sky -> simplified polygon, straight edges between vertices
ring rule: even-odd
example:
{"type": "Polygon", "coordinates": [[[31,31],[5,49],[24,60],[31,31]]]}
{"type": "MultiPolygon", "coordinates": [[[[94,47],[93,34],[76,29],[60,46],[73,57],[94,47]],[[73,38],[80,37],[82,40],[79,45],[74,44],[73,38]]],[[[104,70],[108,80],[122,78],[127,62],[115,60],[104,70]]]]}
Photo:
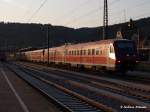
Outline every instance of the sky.
{"type": "MultiPolygon", "coordinates": [[[[8,22],[29,23],[34,23],[49,24],[62,26],[66,26],[75,28],[86,27],[93,27],[102,26],[103,24],[103,4],[104,0],[0,0],[0,21],[8,22]]],[[[108,7],[109,23],[110,25],[124,22],[129,21],[130,18],[134,19],[134,20],[146,17],[150,17],[150,0],[108,0],[108,7]]]]}

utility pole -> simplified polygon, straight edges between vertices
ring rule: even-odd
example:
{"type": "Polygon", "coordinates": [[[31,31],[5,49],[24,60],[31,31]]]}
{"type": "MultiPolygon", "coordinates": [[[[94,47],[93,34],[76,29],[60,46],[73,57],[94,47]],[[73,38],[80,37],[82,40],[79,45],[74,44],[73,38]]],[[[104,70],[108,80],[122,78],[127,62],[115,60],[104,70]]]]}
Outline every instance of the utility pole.
{"type": "Polygon", "coordinates": [[[139,29],[137,29],[138,39],[137,38],[137,43],[138,45],[137,44],[139,50],[140,48],[140,33],[139,29]]]}
{"type": "Polygon", "coordinates": [[[49,43],[49,25],[47,25],[47,46],[48,54],[47,61],[48,59],[47,63],[49,66],[49,46],[50,48],[49,43]]]}
{"type": "Polygon", "coordinates": [[[104,0],[104,9],[103,22],[103,41],[106,37],[107,39],[108,34],[107,36],[108,30],[107,32],[108,28],[108,4],[107,0],[104,0]]]}
{"type": "Polygon", "coordinates": [[[124,14],[124,22],[126,22],[126,9],[123,10],[124,14]]]}

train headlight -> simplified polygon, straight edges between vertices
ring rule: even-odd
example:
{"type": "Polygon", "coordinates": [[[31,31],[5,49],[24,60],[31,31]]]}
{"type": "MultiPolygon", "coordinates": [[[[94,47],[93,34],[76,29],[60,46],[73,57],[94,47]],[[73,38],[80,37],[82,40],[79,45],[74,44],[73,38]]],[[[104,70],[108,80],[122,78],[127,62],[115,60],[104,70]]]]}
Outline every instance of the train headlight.
{"type": "Polygon", "coordinates": [[[120,63],[122,61],[118,60],[117,63],[120,63]]]}

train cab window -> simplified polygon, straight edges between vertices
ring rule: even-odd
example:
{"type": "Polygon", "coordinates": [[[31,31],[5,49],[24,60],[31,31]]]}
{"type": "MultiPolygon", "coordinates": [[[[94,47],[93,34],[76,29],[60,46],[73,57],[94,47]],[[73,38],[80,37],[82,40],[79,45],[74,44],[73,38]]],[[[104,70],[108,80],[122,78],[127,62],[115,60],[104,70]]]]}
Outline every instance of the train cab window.
{"type": "Polygon", "coordinates": [[[92,55],[95,55],[95,49],[92,49],[92,55]]]}

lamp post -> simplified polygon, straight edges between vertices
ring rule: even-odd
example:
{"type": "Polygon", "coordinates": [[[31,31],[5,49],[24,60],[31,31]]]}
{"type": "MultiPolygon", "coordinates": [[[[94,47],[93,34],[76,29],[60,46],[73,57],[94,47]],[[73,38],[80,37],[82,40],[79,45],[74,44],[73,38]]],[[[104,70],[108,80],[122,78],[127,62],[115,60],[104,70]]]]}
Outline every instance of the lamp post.
{"type": "Polygon", "coordinates": [[[49,43],[49,25],[47,25],[47,46],[48,54],[47,61],[48,59],[47,63],[49,66],[49,46],[50,48],[49,43]]]}

